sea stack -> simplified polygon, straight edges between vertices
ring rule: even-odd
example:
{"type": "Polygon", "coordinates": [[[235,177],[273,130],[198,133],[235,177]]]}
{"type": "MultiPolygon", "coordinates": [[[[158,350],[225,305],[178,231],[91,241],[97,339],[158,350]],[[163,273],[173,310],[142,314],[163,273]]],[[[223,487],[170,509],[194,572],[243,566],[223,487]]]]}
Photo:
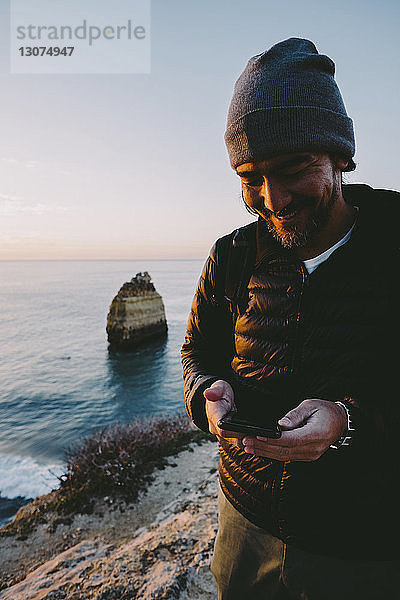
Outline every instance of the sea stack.
{"type": "Polygon", "coordinates": [[[107,319],[107,325],[106,330],[110,347],[116,349],[132,349],[141,344],[152,339],[165,336],[167,332],[167,326],[163,301],[161,296],[156,291],[148,272],[138,273],[128,282],[124,283],[111,303],[107,319]]]}

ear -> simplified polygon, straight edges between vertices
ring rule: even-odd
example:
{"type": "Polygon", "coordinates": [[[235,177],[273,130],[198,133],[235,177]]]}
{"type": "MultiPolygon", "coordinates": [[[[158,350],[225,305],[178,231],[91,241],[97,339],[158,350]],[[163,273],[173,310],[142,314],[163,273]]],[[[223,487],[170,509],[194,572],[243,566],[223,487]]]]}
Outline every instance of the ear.
{"type": "Polygon", "coordinates": [[[340,156],[336,156],[335,159],[335,163],[337,168],[342,171],[348,166],[349,162],[350,161],[340,156]]]}

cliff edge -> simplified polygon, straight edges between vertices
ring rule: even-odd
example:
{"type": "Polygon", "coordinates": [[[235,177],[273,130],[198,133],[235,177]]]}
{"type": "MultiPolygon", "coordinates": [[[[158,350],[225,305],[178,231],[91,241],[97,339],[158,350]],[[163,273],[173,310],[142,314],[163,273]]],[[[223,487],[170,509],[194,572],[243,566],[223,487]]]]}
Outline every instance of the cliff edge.
{"type": "MultiPolygon", "coordinates": [[[[2,538],[0,546],[0,600],[168,600],[213,600],[216,596],[215,586],[209,567],[217,525],[217,474],[218,453],[216,442],[207,441],[200,444],[192,444],[189,448],[170,458],[166,467],[157,471],[154,480],[134,504],[106,497],[96,500],[92,514],[77,514],[66,519],[48,512],[43,522],[39,521],[35,530],[24,536],[7,536],[2,538]]],[[[46,495],[27,506],[23,510],[38,510],[38,502],[49,502],[46,495]]]]}

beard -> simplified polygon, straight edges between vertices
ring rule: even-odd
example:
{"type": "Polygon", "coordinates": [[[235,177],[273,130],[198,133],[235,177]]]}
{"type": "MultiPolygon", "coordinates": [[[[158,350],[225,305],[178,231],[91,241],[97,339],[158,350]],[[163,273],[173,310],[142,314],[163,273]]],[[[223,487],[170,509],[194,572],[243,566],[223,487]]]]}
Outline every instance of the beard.
{"type": "Polygon", "coordinates": [[[295,206],[300,209],[305,206],[315,206],[314,210],[308,217],[305,223],[301,225],[293,224],[284,224],[279,228],[272,222],[271,218],[265,218],[268,231],[271,233],[275,240],[279,242],[285,249],[292,249],[301,247],[307,244],[312,239],[313,235],[323,228],[328,222],[334,205],[339,196],[339,188],[334,178],[332,192],[328,200],[323,203],[315,205],[315,200],[310,198],[299,198],[294,201],[295,206]]]}

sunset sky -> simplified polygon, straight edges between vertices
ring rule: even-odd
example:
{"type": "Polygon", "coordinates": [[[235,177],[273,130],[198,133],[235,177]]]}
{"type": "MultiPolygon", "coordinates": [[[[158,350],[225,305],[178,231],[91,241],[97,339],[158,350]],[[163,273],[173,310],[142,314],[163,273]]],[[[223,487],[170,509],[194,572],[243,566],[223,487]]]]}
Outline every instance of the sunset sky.
{"type": "MultiPolygon", "coordinates": [[[[0,0],[0,259],[87,259],[204,258],[216,238],[253,219],[241,206],[239,180],[230,167],[223,140],[227,110],[234,83],[250,56],[256,55],[282,39],[293,36],[311,38],[320,52],[328,54],[336,63],[337,78],[348,112],[355,122],[357,171],[347,177],[350,182],[363,182],[378,187],[400,189],[400,170],[398,166],[399,107],[400,4],[394,0],[364,0],[325,2],[320,0],[288,1],[250,0],[151,0],[151,73],[143,74],[18,75],[9,73],[9,2],[0,0]]],[[[99,10],[110,3],[98,0],[99,10]]]]}

